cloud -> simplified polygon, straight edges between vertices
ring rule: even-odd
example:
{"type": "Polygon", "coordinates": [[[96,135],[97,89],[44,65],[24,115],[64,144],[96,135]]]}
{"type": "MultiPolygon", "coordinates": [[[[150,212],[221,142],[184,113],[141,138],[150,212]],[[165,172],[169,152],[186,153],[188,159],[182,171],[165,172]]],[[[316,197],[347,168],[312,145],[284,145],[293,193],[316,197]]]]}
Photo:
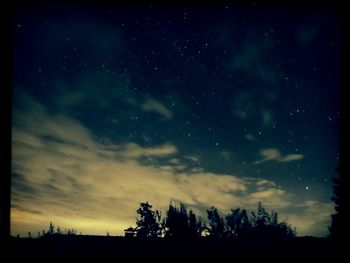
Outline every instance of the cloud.
{"type": "MultiPolygon", "coordinates": [[[[12,185],[11,232],[14,236],[18,233],[24,234],[30,231],[34,233],[48,226],[50,220],[64,228],[75,228],[84,233],[122,235],[125,228],[135,224],[136,211],[140,202],[149,201],[156,209],[160,209],[164,212],[170,200],[184,203],[206,219],[205,208],[215,206],[223,213],[227,213],[232,208],[240,207],[254,209],[259,200],[273,208],[287,209],[292,206],[289,193],[277,188],[273,182],[262,178],[239,177],[232,174],[224,174],[211,172],[201,169],[189,170],[181,160],[182,155],[175,145],[168,143],[146,147],[130,142],[116,144],[111,142],[102,144],[95,140],[85,126],[76,120],[59,114],[48,113],[44,107],[31,100],[26,100],[26,107],[14,108],[12,134],[12,185]],[[142,163],[141,157],[160,158],[167,158],[168,162],[155,165],[142,163]]],[[[196,161],[200,159],[191,155],[184,158],[196,161]]],[[[311,227],[319,226],[316,217],[315,222],[311,227]]],[[[300,225],[303,221],[294,221],[300,225]]],[[[304,220],[308,220],[306,213],[304,220]]],[[[309,229],[303,228],[302,232],[309,229]]]]}
{"type": "Polygon", "coordinates": [[[244,120],[248,118],[248,114],[247,111],[240,109],[236,108],[238,109],[236,109],[232,112],[239,118],[244,120]]]}
{"type": "MultiPolygon", "coordinates": [[[[136,92],[130,81],[130,76],[124,72],[117,72],[118,77],[104,71],[87,71],[82,74],[80,78],[74,79],[68,82],[58,81],[54,84],[53,93],[56,97],[49,100],[51,103],[49,107],[64,114],[72,114],[78,112],[84,116],[93,116],[101,111],[108,112],[106,121],[115,125],[123,126],[131,119],[135,120],[147,117],[148,113],[154,113],[160,116],[164,119],[169,120],[173,118],[174,113],[170,110],[161,102],[153,98],[149,95],[141,92],[136,92]]],[[[23,95],[19,94],[16,98],[23,95]]]]}
{"type": "Polygon", "coordinates": [[[145,156],[143,157],[158,156],[165,156],[174,154],[178,151],[177,150],[175,146],[170,144],[166,144],[156,147],[152,147],[144,148],[134,143],[129,143],[124,146],[123,155],[123,156],[128,157],[138,157],[145,156]]]}
{"type": "Polygon", "coordinates": [[[167,119],[171,119],[173,117],[173,113],[162,104],[154,99],[150,98],[148,98],[141,104],[141,108],[145,111],[154,112],[159,114],[163,116],[163,117],[167,119]]]}
{"type": "Polygon", "coordinates": [[[229,161],[229,159],[230,161],[232,157],[232,153],[228,151],[221,151],[220,153],[225,159],[229,161]]]}
{"type": "Polygon", "coordinates": [[[256,140],[256,139],[253,135],[249,134],[246,134],[245,137],[247,140],[252,141],[256,140]]]}
{"type": "Polygon", "coordinates": [[[177,165],[181,164],[180,160],[176,158],[173,158],[169,160],[169,164],[170,163],[174,165],[177,165]]]}
{"type": "Polygon", "coordinates": [[[308,200],[296,205],[296,208],[300,208],[299,209],[298,213],[294,213],[286,212],[281,219],[286,220],[292,225],[297,227],[297,231],[299,235],[312,236],[319,236],[321,237],[328,236],[329,233],[328,228],[331,222],[331,214],[335,213],[334,203],[330,202],[324,203],[313,200],[308,200]]]}
{"type": "Polygon", "coordinates": [[[273,115],[272,106],[275,99],[275,94],[271,92],[252,91],[248,92],[246,91],[241,93],[233,99],[231,107],[232,107],[232,114],[241,120],[245,120],[257,122],[260,121],[262,127],[270,127],[274,120],[273,115]]]}
{"type": "Polygon", "coordinates": [[[278,162],[281,158],[281,155],[279,151],[276,149],[272,149],[273,148],[269,149],[265,149],[261,150],[261,154],[264,159],[259,162],[262,162],[270,160],[278,160],[278,162]]]}
{"type": "Polygon", "coordinates": [[[270,149],[262,149],[260,152],[261,156],[264,157],[264,158],[255,162],[256,163],[262,163],[268,161],[289,162],[290,161],[299,160],[303,158],[305,156],[302,154],[290,154],[283,156],[281,154],[278,149],[272,148],[268,148],[270,149]]]}
{"type": "Polygon", "coordinates": [[[189,173],[178,173],[178,169],[187,167],[175,158],[170,159],[173,164],[167,166],[155,166],[142,164],[137,158],[144,157],[168,157],[178,153],[176,147],[170,143],[146,148],[131,142],[120,145],[112,144],[105,145],[94,140],[88,129],[76,120],[60,115],[49,114],[44,107],[33,107],[39,105],[32,101],[26,100],[28,111],[16,109],[14,113],[13,138],[12,145],[13,174],[12,209],[12,231],[23,232],[39,230],[52,220],[61,226],[74,227],[84,232],[104,234],[107,230],[113,233],[121,234],[124,228],[135,222],[136,210],[139,203],[143,201],[149,201],[165,210],[170,198],[195,206],[209,201],[221,208],[228,207],[235,199],[231,193],[246,190],[245,181],[234,176],[217,174],[200,171],[189,173]],[[34,215],[31,211],[38,211],[34,215]]]}
{"type": "Polygon", "coordinates": [[[239,95],[241,96],[235,96],[233,101],[232,104],[232,113],[237,117],[242,120],[246,120],[256,113],[257,107],[256,100],[256,94],[252,92],[244,92],[239,95]]]}
{"type": "Polygon", "coordinates": [[[191,155],[192,156],[188,155],[183,157],[185,157],[185,158],[194,162],[200,162],[200,161],[199,157],[191,155]]]}
{"type": "Polygon", "coordinates": [[[28,209],[23,207],[18,206],[20,207],[15,206],[17,205],[12,205],[12,209],[13,208],[20,211],[27,212],[33,214],[41,214],[39,215],[43,214],[41,211],[28,209]]]}
{"type": "Polygon", "coordinates": [[[270,124],[274,121],[273,120],[272,114],[270,110],[265,109],[263,110],[262,111],[262,117],[263,125],[266,127],[270,125],[272,125],[270,124]]]}
{"type": "Polygon", "coordinates": [[[255,78],[268,84],[276,84],[278,79],[277,72],[268,64],[266,64],[267,59],[267,55],[270,51],[273,46],[272,42],[266,38],[255,38],[251,36],[258,35],[254,32],[255,34],[248,35],[232,52],[234,53],[231,58],[226,64],[226,70],[233,72],[242,72],[250,76],[250,78],[255,78]]]}
{"type": "Polygon", "coordinates": [[[288,154],[290,155],[285,155],[287,156],[283,157],[281,161],[284,162],[292,161],[294,160],[298,160],[302,159],[304,155],[302,154],[288,154]]]}
{"type": "MultiPolygon", "coordinates": [[[[262,187],[271,186],[275,186],[277,185],[273,182],[265,179],[260,179],[262,180],[257,181],[256,185],[259,186],[264,186],[262,187]]],[[[260,188],[259,190],[263,189],[264,188],[260,188]]]]}
{"type": "MultiPolygon", "coordinates": [[[[259,190],[255,192],[250,193],[247,198],[247,207],[250,207],[257,204],[259,202],[261,202],[268,207],[272,207],[274,209],[278,209],[287,207],[291,204],[290,201],[285,198],[286,192],[283,190],[276,188],[273,183],[270,183],[268,188],[263,189],[265,188],[260,187],[261,190],[259,190]]],[[[262,186],[261,183],[260,186],[262,186]]]]}

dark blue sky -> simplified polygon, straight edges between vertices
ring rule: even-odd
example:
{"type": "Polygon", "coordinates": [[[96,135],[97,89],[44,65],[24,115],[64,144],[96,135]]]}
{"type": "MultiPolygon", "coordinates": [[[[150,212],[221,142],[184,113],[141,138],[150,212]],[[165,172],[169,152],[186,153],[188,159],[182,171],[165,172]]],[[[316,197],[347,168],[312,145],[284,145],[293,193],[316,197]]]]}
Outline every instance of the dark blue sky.
{"type": "Polygon", "coordinates": [[[335,174],[339,152],[340,19],[338,11],[331,6],[315,6],[311,8],[262,6],[257,5],[173,6],[142,5],[138,6],[78,5],[57,5],[19,6],[13,24],[13,145],[12,233],[38,228],[44,222],[54,220],[91,233],[99,233],[106,231],[87,220],[100,220],[106,217],[105,229],[114,221],[121,228],[131,223],[138,203],[147,200],[162,208],[170,198],[202,211],[205,206],[215,205],[224,213],[227,209],[244,206],[253,207],[257,200],[263,201],[269,209],[275,209],[302,234],[325,235],[333,209],[331,201],[332,191],[331,179],[335,174]],[[82,205],[77,199],[84,196],[92,200],[122,207],[119,214],[97,210],[90,215],[91,203],[82,205]],[[120,176],[121,170],[135,173],[132,181],[124,181],[128,174],[120,176]],[[67,202],[81,206],[73,216],[67,202]],[[48,201],[46,205],[39,206],[40,200],[34,193],[48,201]],[[110,182],[110,191],[101,181],[110,182]],[[107,197],[99,192],[109,192],[107,197]],[[137,192],[134,199],[129,196],[137,192]]]}

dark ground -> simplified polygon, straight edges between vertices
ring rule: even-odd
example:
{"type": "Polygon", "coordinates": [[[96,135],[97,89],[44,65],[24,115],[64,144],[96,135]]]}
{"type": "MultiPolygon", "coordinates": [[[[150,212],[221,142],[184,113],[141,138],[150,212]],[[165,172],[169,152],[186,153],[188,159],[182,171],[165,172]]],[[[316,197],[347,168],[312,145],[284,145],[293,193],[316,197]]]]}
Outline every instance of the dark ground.
{"type": "Polygon", "coordinates": [[[339,249],[331,240],[324,238],[304,237],[300,237],[287,240],[270,240],[262,239],[233,241],[225,240],[200,239],[194,240],[168,240],[164,239],[150,240],[143,240],[131,238],[100,236],[86,236],[82,235],[70,236],[63,235],[61,236],[49,236],[37,239],[19,238],[12,238],[9,241],[9,251],[11,256],[27,257],[54,256],[160,256],[164,255],[177,256],[185,255],[204,256],[260,257],[289,256],[335,257],[339,256],[339,249]]]}

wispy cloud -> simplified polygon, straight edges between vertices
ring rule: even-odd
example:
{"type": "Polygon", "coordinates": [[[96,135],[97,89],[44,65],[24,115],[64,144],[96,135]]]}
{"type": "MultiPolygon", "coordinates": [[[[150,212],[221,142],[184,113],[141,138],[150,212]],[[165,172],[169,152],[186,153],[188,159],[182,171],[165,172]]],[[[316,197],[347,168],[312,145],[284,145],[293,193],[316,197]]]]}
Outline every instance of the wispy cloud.
{"type": "Polygon", "coordinates": [[[152,98],[148,98],[141,104],[141,108],[145,111],[153,112],[157,113],[161,115],[165,118],[167,119],[171,119],[173,117],[173,113],[161,103],[158,101],[152,98]]]}
{"type": "Polygon", "coordinates": [[[256,137],[250,134],[246,134],[245,137],[247,140],[252,141],[256,140],[256,137]]]}
{"type": "Polygon", "coordinates": [[[270,127],[274,120],[273,115],[273,111],[271,108],[271,104],[275,99],[275,94],[271,92],[263,93],[259,91],[252,91],[250,92],[242,92],[239,96],[235,95],[235,97],[232,102],[232,112],[234,116],[243,121],[255,120],[260,119],[262,127],[270,127]]]}
{"type": "Polygon", "coordinates": [[[302,154],[290,154],[283,156],[282,155],[278,149],[272,148],[268,148],[270,149],[263,149],[260,151],[260,155],[264,158],[254,162],[257,163],[262,163],[268,161],[289,162],[290,161],[299,160],[303,158],[305,156],[302,154]]]}
{"type": "Polygon", "coordinates": [[[145,148],[138,145],[134,143],[127,143],[124,147],[123,152],[123,156],[128,157],[138,157],[145,156],[143,157],[156,156],[165,156],[177,153],[177,150],[175,146],[171,144],[166,144],[155,147],[151,147],[145,148]]]}
{"type": "MultiPolygon", "coordinates": [[[[140,202],[149,201],[158,209],[166,210],[169,200],[183,202],[206,218],[204,207],[215,206],[224,213],[235,207],[255,208],[257,202],[260,201],[272,208],[287,209],[293,205],[287,192],[276,187],[274,182],[262,178],[240,177],[230,174],[223,174],[206,171],[202,169],[192,170],[186,169],[186,164],[181,161],[181,154],[175,145],[168,143],[146,147],[130,142],[122,144],[100,143],[93,138],[87,128],[76,120],[60,115],[49,114],[41,105],[31,100],[27,100],[27,111],[15,109],[12,136],[12,184],[11,230],[13,234],[39,231],[52,220],[63,227],[73,227],[85,233],[104,234],[108,231],[112,234],[123,234],[124,228],[135,224],[136,210],[140,202]],[[169,158],[167,163],[155,165],[142,163],[141,157],[150,157],[169,158]]],[[[295,220],[295,226],[299,227],[304,221],[295,220]]],[[[189,160],[198,161],[198,157],[186,156],[189,160]]],[[[316,217],[314,223],[311,227],[319,226],[316,217]]],[[[303,231],[309,230],[304,227],[303,231]]],[[[308,220],[306,215],[304,220],[308,220]]]]}
{"type": "Polygon", "coordinates": [[[185,157],[185,158],[194,162],[199,162],[200,161],[199,157],[192,155],[183,156],[185,157]]]}
{"type": "Polygon", "coordinates": [[[259,80],[269,84],[276,84],[278,78],[276,70],[266,63],[266,54],[270,51],[273,46],[273,42],[265,38],[256,38],[248,37],[240,42],[238,47],[235,50],[231,58],[226,65],[227,70],[232,71],[236,71],[238,70],[250,76],[250,77],[259,79],[259,80]]]}
{"type": "Polygon", "coordinates": [[[248,113],[246,110],[238,108],[236,108],[235,110],[234,108],[234,112],[233,110],[234,115],[243,120],[247,119],[249,114],[248,113]]]}
{"type": "Polygon", "coordinates": [[[287,212],[280,218],[283,220],[288,220],[289,223],[295,226],[298,226],[297,230],[299,235],[322,236],[329,236],[328,226],[330,226],[330,222],[331,214],[335,213],[334,207],[334,203],[330,202],[325,203],[313,200],[307,200],[295,206],[300,209],[298,214],[287,212]]]}
{"type": "Polygon", "coordinates": [[[271,111],[266,109],[263,109],[262,112],[262,121],[264,126],[267,127],[271,125],[273,121],[273,119],[271,111]]]}
{"type": "Polygon", "coordinates": [[[271,182],[268,187],[264,189],[263,190],[260,183],[260,190],[250,193],[248,197],[247,196],[247,200],[248,206],[250,203],[250,207],[258,203],[259,201],[263,203],[269,207],[273,207],[274,209],[278,209],[287,207],[291,204],[289,200],[286,197],[286,192],[283,190],[276,188],[271,182]]]}
{"type": "Polygon", "coordinates": [[[232,156],[232,153],[228,151],[221,151],[220,154],[227,160],[231,160],[232,156]]]}
{"type": "Polygon", "coordinates": [[[264,179],[262,179],[257,182],[257,186],[265,186],[263,187],[270,186],[275,186],[275,183],[271,181],[264,179]]]}
{"type": "Polygon", "coordinates": [[[281,161],[284,162],[292,161],[297,160],[299,160],[303,158],[305,156],[302,154],[289,154],[285,156],[284,156],[281,161]]]}

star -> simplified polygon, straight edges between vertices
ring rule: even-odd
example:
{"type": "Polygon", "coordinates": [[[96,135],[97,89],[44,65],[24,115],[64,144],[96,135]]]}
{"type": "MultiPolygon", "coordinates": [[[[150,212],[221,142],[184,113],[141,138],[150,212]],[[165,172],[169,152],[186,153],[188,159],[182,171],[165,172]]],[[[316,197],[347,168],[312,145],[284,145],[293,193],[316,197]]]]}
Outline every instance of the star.
{"type": "MultiPolygon", "coordinates": [[[[44,8],[38,19],[30,12],[20,11],[12,25],[15,45],[14,74],[14,123],[16,142],[28,133],[41,141],[45,129],[61,140],[53,141],[60,151],[45,142],[35,151],[36,144],[17,143],[14,150],[22,148],[27,155],[23,157],[20,151],[14,154],[14,169],[26,170],[26,177],[30,177],[31,169],[22,169],[22,165],[32,166],[32,159],[43,166],[43,174],[34,175],[44,180],[51,162],[40,162],[42,152],[68,176],[76,176],[65,164],[68,157],[73,165],[85,164],[86,175],[77,178],[77,183],[96,182],[96,187],[105,189],[110,197],[131,198],[115,218],[134,218],[138,201],[156,200],[152,205],[158,209],[166,200],[157,200],[148,195],[167,196],[166,189],[172,189],[174,182],[184,191],[178,202],[189,194],[200,196],[204,190],[199,187],[187,188],[183,185],[205,181],[208,173],[214,179],[207,189],[213,196],[212,201],[224,211],[234,208],[219,202],[227,197],[246,199],[249,204],[255,201],[253,191],[261,191],[260,195],[283,191],[284,203],[300,203],[300,207],[281,207],[281,213],[292,214],[298,223],[316,220],[310,231],[328,230],[323,219],[300,210],[308,199],[320,203],[315,214],[328,215],[323,204],[331,200],[332,170],[339,161],[338,123],[339,119],[338,90],[334,88],[339,82],[339,52],[335,52],[339,47],[338,25],[330,20],[339,18],[327,13],[300,17],[288,13],[288,19],[280,19],[280,14],[274,10],[263,10],[257,5],[253,8],[252,3],[244,8],[224,2],[218,9],[185,7],[172,10],[164,6],[141,5],[134,13],[128,8],[102,7],[102,13],[88,6],[85,8],[91,16],[93,23],[85,21],[82,16],[53,14],[44,8]],[[130,180],[118,180],[118,175],[111,176],[119,170],[130,174],[130,180]],[[119,189],[117,193],[105,186],[105,176],[119,189]],[[238,192],[229,190],[238,183],[247,191],[238,192]],[[140,190],[145,200],[136,200],[137,196],[127,194],[140,190]],[[173,171],[183,171],[180,180],[173,180],[173,171]],[[81,151],[80,145],[95,145],[99,147],[89,147],[89,151],[81,151]],[[104,169],[100,179],[96,177],[95,168],[104,169]],[[291,38],[289,30],[293,23],[293,45],[288,45],[291,38]],[[210,19],[205,19],[203,10],[210,13],[210,19]],[[158,162],[159,169],[147,167],[158,162]],[[76,21],[73,27],[64,21],[76,21]],[[55,18],[48,26],[47,17],[55,18]],[[141,184],[152,179],[152,184],[141,184]],[[322,21],[327,22],[327,27],[322,26],[322,21]],[[319,38],[318,30],[324,37],[319,38]]],[[[280,209],[274,206],[281,196],[271,196],[271,209],[280,209]]],[[[107,210],[96,208],[103,223],[107,210]]],[[[90,194],[99,202],[99,191],[90,194]]],[[[202,209],[204,204],[194,204],[194,210],[202,209]]],[[[34,198],[28,209],[40,203],[34,198]]],[[[21,192],[20,184],[15,185],[15,192],[21,192]]],[[[42,208],[43,214],[55,210],[42,208]]],[[[68,211],[65,202],[61,211],[68,211]]],[[[80,210],[92,208],[88,205],[80,210]]],[[[54,200],[54,193],[48,201],[54,200]]]]}

